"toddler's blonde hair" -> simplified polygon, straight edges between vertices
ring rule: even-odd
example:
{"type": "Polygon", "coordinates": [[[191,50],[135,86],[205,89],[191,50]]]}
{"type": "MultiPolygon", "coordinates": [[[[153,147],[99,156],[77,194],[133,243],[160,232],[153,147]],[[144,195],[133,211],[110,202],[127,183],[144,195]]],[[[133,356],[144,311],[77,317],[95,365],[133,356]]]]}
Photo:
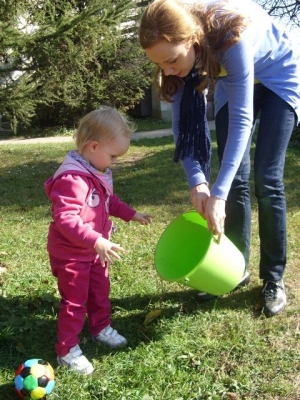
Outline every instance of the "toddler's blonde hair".
{"type": "Polygon", "coordinates": [[[79,122],[78,128],[74,135],[74,137],[78,151],[81,152],[87,144],[94,140],[101,142],[102,141],[108,139],[113,139],[120,135],[130,137],[131,133],[135,130],[134,124],[127,119],[122,113],[113,108],[105,106],[103,106],[98,109],[92,111],[83,117],[79,122]]]}

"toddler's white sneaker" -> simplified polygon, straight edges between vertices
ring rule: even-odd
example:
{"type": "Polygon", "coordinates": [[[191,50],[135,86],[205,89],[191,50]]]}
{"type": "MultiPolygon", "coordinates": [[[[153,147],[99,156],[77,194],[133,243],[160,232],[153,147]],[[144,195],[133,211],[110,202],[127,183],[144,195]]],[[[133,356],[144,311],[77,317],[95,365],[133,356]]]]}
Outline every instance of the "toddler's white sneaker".
{"type": "Polygon", "coordinates": [[[80,349],[79,345],[77,345],[70,349],[69,353],[65,356],[61,357],[59,356],[57,357],[57,361],[59,365],[68,367],[70,370],[86,375],[88,375],[92,373],[94,369],[93,366],[82,353],[81,349],[80,349]]]}
{"type": "Polygon", "coordinates": [[[117,348],[126,346],[127,342],[126,338],[121,335],[114,329],[109,325],[108,326],[99,332],[98,335],[92,337],[95,342],[100,342],[109,346],[113,348],[117,348]]]}

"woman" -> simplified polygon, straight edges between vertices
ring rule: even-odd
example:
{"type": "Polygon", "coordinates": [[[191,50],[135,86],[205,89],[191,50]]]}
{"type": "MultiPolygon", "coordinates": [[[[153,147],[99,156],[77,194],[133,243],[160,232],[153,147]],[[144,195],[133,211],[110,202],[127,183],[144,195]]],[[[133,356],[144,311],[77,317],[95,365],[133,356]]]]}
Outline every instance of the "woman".
{"type": "Polygon", "coordinates": [[[256,142],[254,165],[255,193],[258,202],[260,246],[260,277],[263,281],[262,295],[264,312],[269,317],[283,310],[286,304],[283,276],[286,263],[286,205],[283,180],[285,153],[294,127],[300,112],[300,62],[299,55],[285,31],[261,8],[251,1],[222,0],[205,3],[199,1],[190,7],[177,0],[157,0],[148,6],[141,19],[139,37],[148,58],[157,65],[157,81],[160,76],[160,95],[163,100],[172,102],[173,128],[176,145],[175,159],[180,159],[185,170],[191,190],[191,200],[196,210],[207,219],[209,229],[213,229],[216,234],[221,235],[225,228],[225,233],[243,253],[248,268],[251,227],[251,210],[249,186],[251,137],[253,124],[260,111],[260,122],[256,142]],[[205,108],[201,102],[201,92],[209,86],[214,89],[216,130],[220,170],[210,192],[207,186],[208,177],[204,173],[209,162],[205,122],[199,130],[199,113],[204,120],[205,108]],[[188,87],[195,75],[199,78],[197,84],[199,96],[188,87]],[[201,136],[201,143],[191,140],[191,136],[201,136]],[[190,121],[190,128],[185,128],[186,121],[190,121]]]}

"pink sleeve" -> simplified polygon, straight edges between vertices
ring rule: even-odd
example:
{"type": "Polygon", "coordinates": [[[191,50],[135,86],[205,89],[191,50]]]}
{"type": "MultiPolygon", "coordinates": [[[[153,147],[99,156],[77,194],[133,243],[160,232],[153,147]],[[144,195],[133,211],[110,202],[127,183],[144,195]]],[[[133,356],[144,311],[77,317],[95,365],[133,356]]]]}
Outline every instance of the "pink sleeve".
{"type": "Polygon", "coordinates": [[[89,223],[84,223],[83,219],[81,218],[80,213],[85,204],[87,195],[89,190],[88,180],[81,176],[68,174],[56,180],[51,188],[50,199],[53,205],[52,209],[53,217],[57,228],[63,236],[64,236],[74,245],[86,248],[93,248],[97,239],[100,235],[99,232],[94,231],[92,227],[89,223]]]}
{"type": "Polygon", "coordinates": [[[112,216],[117,217],[124,220],[124,221],[128,222],[132,219],[136,212],[136,211],[129,206],[124,202],[122,202],[118,196],[114,195],[113,194],[110,198],[109,207],[109,214],[112,216]]]}

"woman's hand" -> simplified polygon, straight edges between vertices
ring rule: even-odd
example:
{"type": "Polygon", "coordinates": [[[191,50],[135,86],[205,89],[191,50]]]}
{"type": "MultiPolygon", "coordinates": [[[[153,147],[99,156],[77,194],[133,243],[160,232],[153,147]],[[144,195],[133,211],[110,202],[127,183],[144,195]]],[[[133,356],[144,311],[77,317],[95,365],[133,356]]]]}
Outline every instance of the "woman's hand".
{"type": "Polygon", "coordinates": [[[106,260],[108,264],[113,264],[113,258],[120,260],[120,256],[115,252],[118,251],[124,252],[126,250],[123,248],[118,244],[116,244],[106,239],[101,236],[99,236],[94,247],[96,252],[99,254],[100,261],[103,267],[104,265],[105,267],[105,262],[106,260]]]}
{"type": "Polygon", "coordinates": [[[203,184],[198,185],[191,189],[190,193],[191,201],[196,211],[204,218],[205,218],[205,214],[206,204],[208,199],[210,195],[210,192],[208,188],[207,184],[203,183],[203,184]]]}
{"type": "Polygon", "coordinates": [[[221,236],[224,232],[224,224],[226,215],[225,212],[225,207],[226,203],[225,200],[216,197],[211,195],[207,201],[205,209],[204,217],[207,221],[209,231],[212,230],[214,235],[215,233],[218,237],[218,241],[220,242],[221,236]]]}

